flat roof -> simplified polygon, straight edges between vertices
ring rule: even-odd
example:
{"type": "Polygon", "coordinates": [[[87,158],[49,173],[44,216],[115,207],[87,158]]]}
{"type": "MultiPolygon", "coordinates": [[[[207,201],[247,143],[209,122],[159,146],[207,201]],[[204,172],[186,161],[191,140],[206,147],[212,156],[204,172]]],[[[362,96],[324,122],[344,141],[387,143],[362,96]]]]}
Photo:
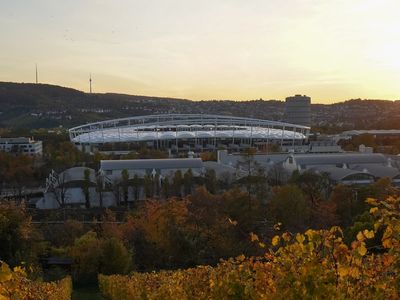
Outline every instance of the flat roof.
{"type": "Polygon", "coordinates": [[[100,168],[103,170],[121,170],[125,169],[129,170],[142,169],[196,169],[203,168],[203,161],[199,158],[178,158],[174,159],[146,159],[124,160],[100,160],[100,168]]]}

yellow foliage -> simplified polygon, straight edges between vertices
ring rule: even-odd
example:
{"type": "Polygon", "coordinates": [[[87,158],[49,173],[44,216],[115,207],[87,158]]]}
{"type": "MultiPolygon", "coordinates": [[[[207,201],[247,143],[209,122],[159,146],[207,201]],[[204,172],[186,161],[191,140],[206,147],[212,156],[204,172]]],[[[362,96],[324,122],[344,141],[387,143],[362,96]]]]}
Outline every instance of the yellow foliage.
{"type": "Polygon", "coordinates": [[[272,244],[273,246],[277,246],[280,240],[280,237],[278,236],[274,236],[272,240],[272,244]]]}
{"type": "Polygon", "coordinates": [[[257,235],[252,232],[250,234],[251,242],[258,241],[259,241],[259,239],[257,235]]]}
{"type": "MultiPolygon", "coordinates": [[[[102,294],[108,299],[242,299],[398,299],[400,288],[398,281],[398,267],[400,260],[400,200],[392,197],[385,201],[367,200],[370,204],[375,206],[371,213],[377,218],[375,228],[386,228],[381,243],[386,248],[384,253],[369,254],[365,241],[375,237],[376,232],[367,230],[358,233],[350,248],[344,243],[342,230],[337,227],[327,230],[308,230],[303,234],[292,235],[288,233],[273,237],[271,244],[279,248],[268,249],[262,257],[253,257],[247,258],[243,255],[236,258],[223,261],[215,267],[203,266],[185,270],[152,272],[153,273],[135,273],[130,276],[99,276],[99,283],[102,294]]],[[[255,234],[251,234],[251,240],[261,243],[255,234]]]]}
{"type": "Polygon", "coordinates": [[[20,267],[16,267],[13,271],[9,268],[7,264],[0,262],[0,300],[11,299],[17,299],[58,300],[67,300],[71,299],[72,287],[72,282],[70,276],[56,282],[42,282],[32,281],[26,278],[26,273],[24,269],[20,267]]]}

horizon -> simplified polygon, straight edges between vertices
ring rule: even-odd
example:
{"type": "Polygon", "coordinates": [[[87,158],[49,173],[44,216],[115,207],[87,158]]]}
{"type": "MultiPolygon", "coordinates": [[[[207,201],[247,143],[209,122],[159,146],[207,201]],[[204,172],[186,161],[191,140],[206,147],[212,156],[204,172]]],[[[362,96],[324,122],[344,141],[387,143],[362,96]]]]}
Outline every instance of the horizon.
{"type": "Polygon", "coordinates": [[[222,0],[217,3],[210,0],[201,2],[172,0],[167,3],[153,0],[121,1],[111,3],[103,0],[71,1],[60,3],[48,0],[5,3],[0,12],[0,32],[3,38],[3,48],[0,54],[0,82],[35,82],[35,65],[37,64],[40,83],[71,87],[85,92],[89,92],[89,74],[92,74],[94,92],[176,98],[198,101],[224,99],[243,101],[259,99],[275,99],[283,101],[288,96],[296,94],[309,95],[313,104],[331,104],[353,99],[400,99],[400,59],[400,20],[395,16],[400,7],[400,2],[395,0],[368,0],[324,2],[294,0],[289,2],[256,0],[248,2],[222,0]]]}
{"type": "MultiPolygon", "coordinates": [[[[129,96],[148,97],[163,98],[168,99],[172,99],[197,102],[204,101],[226,101],[239,102],[262,101],[275,101],[284,103],[286,99],[275,99],[271,98],[247,99],[240,99],[236,100],[232,99],[194,99],[173,97],[158,95],[130,94],[111,91],[98,92],[94,91],[91,93],[87,91],[72,87],[42,82],[34,83],[36,82],[24,82],[0,81],[0,83],[13,84],[27,84],[35,86],[45,85],[62,88],[71,89],[81,92],[88,95],[93,94],[98,94],[100,95],[111,94],[129,96]]],[[[358,98],[344,99],[333,102],[328,103],[318,102],[314,101],[310,95],[304,95],[311,97],[311,105],[316,105],[320,104],[325,105],[330,105],[343,103],[349,101],[357,100],[366,101],[384,101],[393,102],[400,101],[400,99],[378,99],[358,98]]],[[[295,96],[296,94],[291,95],[286,96],[288,97],[295,96]]]]}

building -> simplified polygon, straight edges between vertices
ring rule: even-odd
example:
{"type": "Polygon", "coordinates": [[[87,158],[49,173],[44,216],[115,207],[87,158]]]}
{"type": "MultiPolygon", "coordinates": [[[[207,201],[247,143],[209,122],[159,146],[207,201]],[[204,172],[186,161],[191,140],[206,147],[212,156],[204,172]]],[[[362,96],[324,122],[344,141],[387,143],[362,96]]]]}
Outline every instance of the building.
{"type": "Polygon", "coordinates": [[[379,145],[381,140],[382,141],[386,143],[390,141],[396,142],[400,137],[400,130],[396,129],[387,129],[389,130],[383,129],[385,130],[353,130],[345,131],[339,134],[334,135],[333,134],[332,139],[336,141],[345,140],[350,140],[354,138],[355,137],[362,135],[368,135],[373,136],[377,143],[379,145]]]}
{"type": "MultiPolygon", "coordinates": [[[[55,209],[60,207],[63,205],[67,207],[85,207],[85,202],[86,200],[84,190],[85,181],[88,181],[88,194],[91,207],[99,206],[99,199],[96,187],[98,174],[92,169],[84,167],[72,167],[74,168],[67,169],[59,173],[52,171],[49,175],[46,181],[46,187],[44,193],[44,197],[36,202],[36,208],[45,209],[55,209]],[[85,171],[88,170],[88,178],[85,178],[85,171]]],[[[103,206],[106,207],[115,205],[114,199],[112,197],[109,192],[108,195],[103,196],[103,206]]]]}
{"type": "Polygon", "coordinates": [[[42,141],[36,141],[30,138],[20,137],[17,138],[0,138],[0,151],[2,151],[15,154],[22,154],[34,156],[35,155],[42,155],[43,151],[42,141]]]}
{"type": "Polygon", "coordinates": [[[287,157],[283,163],[283,167],[289,172],[297,171],[301,172],[311,171],[321,174],[326,173],[334,183],[351,184],[369,184],[382,177],[387,177],[391,179],[393,185],[400,186],[400,172],[398,168],[393,167],[391,158],[382,154],[358,153],[337,153],[335,154],[292,154],[287,157]]]}
{"type": "Polygon", "coordinates": [[[123,170],[127,171],[130,179],[136,176],[139,178],[143,178],[147,176],[153,177],[158,176],[162,179],[168,177],[173,177],[178,170],[184,174],[190,169],[195,177],[200,176],[204,173],[204,168],[202,160],[199,158],[185,158],[181,159],[146,159],[124,160],[101,160],[100,165],[100,169],[106,178],[110,183],[117,180],[121,180],[123,170]]]}
{"type": "Polygon", "coordinates": [[[89,200],[91,207],[97,207],[101,205],[104,207],[116,206],[124,200],[124,184],[127,184],[127,201],[146,200],[146,181],[150,179],[152,187],[159,191],[152,196],[159,197],[161,186],[167,177],[170,184],[176,172],[180,171],[183,177],[190,169],[193,177],[198,177],[204,175],[205,169],[202,160],[198,158],[192,159],[187,159],[148,159],[126,160],[102,160],[100,163],[100,168],[99,172],[89,168],[83,167],[76,167],[65,170],[59,173],[52,171],[49,175],[46,181],[46,186],[43,198],[38,200],[35,204],[36,208],[45,209],[55,209],[61,206],[70,207],[85,207],[86,200],[89,200]],[[128,174],[127,182],[124,182],[123,173],[125,169],[128,174]]]}
{"type": "Polygon", "coordinates": [[[286,98],[285,107],[285,122],[293,124],[297,124],[305,126],[311,126],[311,98],[307,96],[297,95],[286,98]]]}
{"type": "Polygon", "coordinates": [[[308,138],[310,127],[274,121],[228,116],[197,114],[164,114],[117,119],[88,124],[69,129],[70,140],[79,148],[87,152],[102,151],[110,151],[109,147],[112,146],[112,151],[125,150],[135,150],[144,145],[150,148],[168,150],[173,152],[188,151],[200,152],[221,149],[239,150],[254,147],[262,149],[267,148],[273,144],[281,146],[286,145],[302,145],[308,138]]]}

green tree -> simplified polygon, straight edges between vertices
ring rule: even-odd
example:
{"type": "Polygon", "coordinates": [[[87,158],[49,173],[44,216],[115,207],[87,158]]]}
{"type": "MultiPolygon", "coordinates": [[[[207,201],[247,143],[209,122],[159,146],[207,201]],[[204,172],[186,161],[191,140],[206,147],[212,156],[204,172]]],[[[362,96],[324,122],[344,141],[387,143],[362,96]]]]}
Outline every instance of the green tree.
{"type": "Polygon", "coordinates": [[[97,238],[97,234],[93,231],[90,231],[85,234],[77,239],[75,241],[69,251],[69,255],[74,259],[74,263],[72,273],[74,281],[80,284],[86,284],[96,282],[97,275],[100,270],[100,259],[102,255],[101,248],[101,241],[97,238]]]}
{"type": "Polygon", "coordinates": [[[170,186],[169,179],[168,177],[164,177],[162,181],[162,192],[163,196],[165,199],[169,198],[170,194],[170,186]]]}
{"type": "Polygon", "coordinates": [[[183,181],[182,176],[182,172],[179,170],[177,170],[174,175],[172,184],[173,190],[173,195],[178,197],[182,197],[182,185],[183,181]]]}
{"type": "Polygon", "coordinates": [[[308,223],[310,214],[310,206],[309,208],[305,199],[303,192],[300,188],[294,185],[287,185],[283,186],[274,188],[272,198],[270,204],[270,209],[272,216],[276,222],[281,222],[286,229],[290,231],[297,232],[305,229],[308,223]]]}
{"type": "Polygon", "coordinates": [[[91,206],[90,199],[90,183],[91,185],[90,176],[90,169],[86,168],[84,171],[84,178],[82,186],[83,194],[84,192],[85,202],[85,206],[88,210],[91,206]]]}
{"type": "Polygon", "coordinates": [[[127,208],[128,204],[128,200],[129,182],[129,174],[127,169],[123,169],[121,172],[121,182],[123,193],[124,204],[127,208]]]}
{"type": "Polygon", "coordinates": [[[205,179],[205,185],[207,189],[210,193],[215,194],[217,191],[217,179],[216,175],[215,170],[211,169],[207,169],[206,171],[204,181],[205,179]]]}
{"type": "Polygon", "coordinates": [[[113,237],[108,239],[107,239],[102,242],[102,253],[100,259],[100,273],[105,275],[118,274],[125,274],[131,269],[132,265],[132,255],[127,249],[121,241],[113,237]]]}
{"type": "Polygon", "coordinates": [[[188,169],[187,172],[185,172],[183,180],[184,190],[185,195],[187,195],[191,194],[193,183],[193,173],[191,169],[188,169]]]}
{"type": "Polygon", "coordinates": [[[152,175],[146,174],[144,177],[144,189],[146,198],[150,198],[153,197],[154,193],[153,188],[153,180],[151,176],[152,175]]]}
{"type": "Polygon", "coordinates": [[[105,182],[104,181],[104,175],[99,172],[96,176],[96,191],[99,198],[99,205],[101,209],[103,206],[103,195],[105,182]]]}
{"type": "Polygon", "coordinates": [[[135,201],[139,200],[140,193],[141,181],[137,174],[135,174],[132,181],[133,191],[134,199],[135,201]]]}

